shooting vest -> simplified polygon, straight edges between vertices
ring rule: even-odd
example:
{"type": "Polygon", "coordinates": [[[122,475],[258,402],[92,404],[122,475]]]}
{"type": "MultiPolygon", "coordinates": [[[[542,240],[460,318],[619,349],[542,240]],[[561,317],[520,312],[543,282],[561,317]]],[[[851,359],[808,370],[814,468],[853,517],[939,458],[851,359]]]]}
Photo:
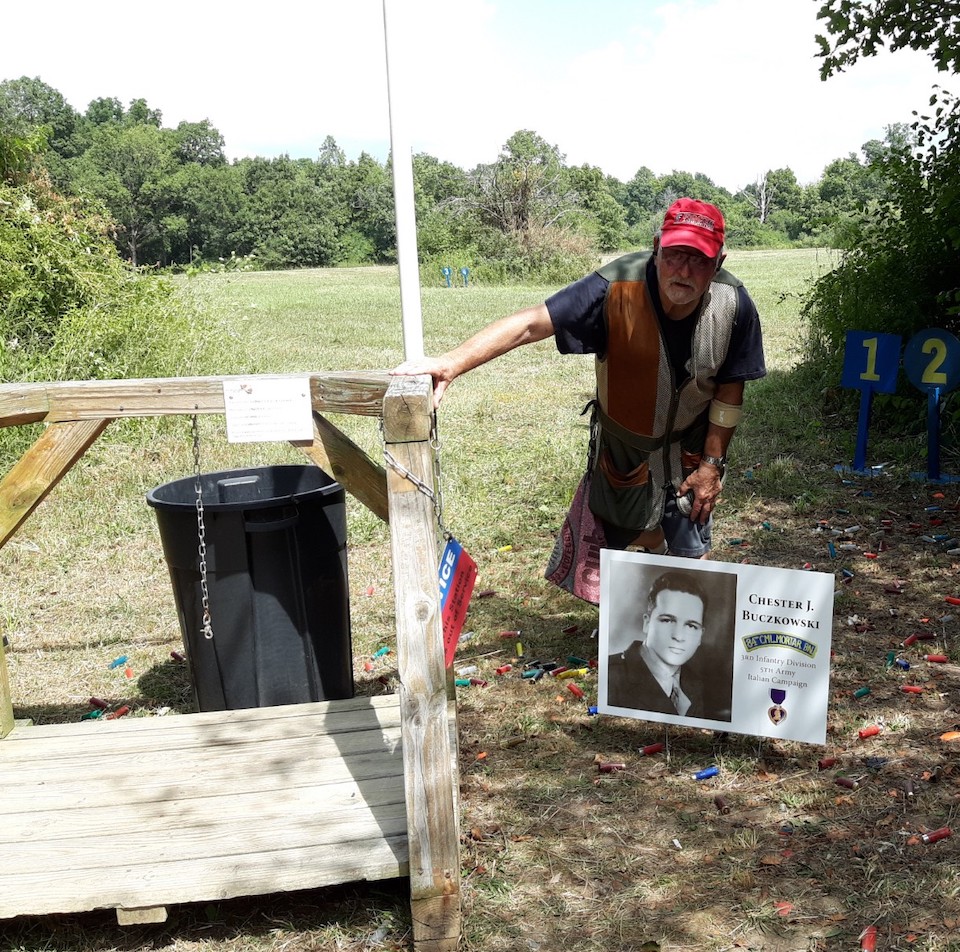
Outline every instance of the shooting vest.
{"type": "Polygon", "coordinates": [[[604,306],[608,345],[604,356],[596,361],[597,393],[591,441],[591,482],[589,505],[593,513],[613,525],[639,532],[660,525],[668,486],[675,490],[698,465],[708,426],[708,407],[716,391],[715,377],[726,357],[738,306],[737,288],[743,283],[725,271],[718,271],[704,296],[694,328],[687,378],[678,389],[646,280],[649,251],[624,256],[598,270],[610,282],[604,306]]]}

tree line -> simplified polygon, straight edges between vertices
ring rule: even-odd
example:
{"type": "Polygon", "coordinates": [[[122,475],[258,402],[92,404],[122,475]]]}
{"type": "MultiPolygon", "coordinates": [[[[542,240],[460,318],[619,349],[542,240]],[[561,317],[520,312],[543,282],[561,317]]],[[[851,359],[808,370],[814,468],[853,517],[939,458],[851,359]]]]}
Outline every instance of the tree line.
{"type": "MultiPolygon", "coordinates": [[[[0,380],[162,375],[191,368],[195,354],[211,355],[230,336],[214,330],[200,350],[190,344],[209,316],[172,291],[160,270],[290,267],[391,262],[396,254],[390,167],[368,155],[350,161],[329,136],[315,159],[259,158],[227,162],[223,138],[208,120],[165,129],[160,113],[139,99],[124,107],[115,99],[95,99],[81,115],[43,81],[25,77],[0,83],[0,380]],[[131,264],[138,265],[138,281],[130,281],[131,264]]],[[[936,86],[910,126],[890,126],[884,138],[829,164],[818,181],[802,187],[790,169],[770,170],[733,195],[703,175],[675,171],[659,177],[644,166],[624,183],[591,166],[570,167],[559,150],[528,129],[511,135],[494,162],[467,171],[424,154],[413,160],[422,276],[437,281],[440,265],[470,266],[472,281],[526,280],[559,285],[590,271],[599,251],[647,246],[665,207],[682,193],[723,206],[732,247],[830,246],[841,249],[838,265],[818,280],[804,299],[798,372],[809,373],[809,394],[836,389],[848,329],[894,333],[906,340],[922,328],[939,327],[960,337],[960,99],[936,86]]],[[[960,21],[955,4],[937,5],[920,18],[900,0],[822,0],[819,73],[825,81],[881,48],[925,50],[943,72],[956,76],[960,60],[960,21]]],[[[884,427],[916,428],[915,390],[904,384],[897,395],[877,395],[884,427]]],[[[950,403],[956,390],[943,400],[944,445],[960,443],[960,409],[950,403]]],[[[215,364],[223,373],[231,359],[218,351],[215,364]]]]}
{"type": "MultiPolygon", "coordinates": [[[[165,128],[161,113],[141,98],[124,107],[116,98],[95,99],[80,113],[40,78],[23,77],[0,82],[0,124],[9,152],[14,141],[40,156],[57,191],[95,203],[115,223],[114,239],[121,255],[138,267],[186,268],[255,266],[264,269],[392,262],[397,258],[391,167],[366,153],[350,161],[331,135],[325,138],[315,158],[249,158],[227,161],[223,136],[207,119],[165,128]]],[[[702,173],[675,171],[659,176],[643,165],[626,183],[591,165],[569,166],[561,152],[532,130],[519,130],[506,141],[495,161],[466,170],[425,153],[413,158],[419,250],[423,265],[468,265],[480,279],[563,281],[587,271],[598,253],[648,245],[665,207],[682,194],[719,204],[728,218],[728,243],[734,247],[846,246],[856,224],[886,193],[885,158],[912,145],[912,130],[899,125],[888,128],[885,140],[865,143],[860,152],[831,161],[817,182],[802,186],[790,168],[769,170],[734,195],[702,173]]]]}

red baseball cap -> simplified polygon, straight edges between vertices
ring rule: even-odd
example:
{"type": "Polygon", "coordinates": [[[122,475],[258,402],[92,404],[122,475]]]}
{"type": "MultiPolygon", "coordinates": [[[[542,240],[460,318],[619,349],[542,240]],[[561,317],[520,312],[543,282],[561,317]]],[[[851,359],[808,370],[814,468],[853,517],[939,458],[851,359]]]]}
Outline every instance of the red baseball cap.
{"type": "Polygon", "coordinates": [[[724,243],[725,224],[723,216],[719,209],[712,204],[687,198],[681,198],[671,205],[665,215],[660,237],[660,245],[666,247],[681,245],[694,248],[711,258],[715,258],[720,252],[724,243]]]}

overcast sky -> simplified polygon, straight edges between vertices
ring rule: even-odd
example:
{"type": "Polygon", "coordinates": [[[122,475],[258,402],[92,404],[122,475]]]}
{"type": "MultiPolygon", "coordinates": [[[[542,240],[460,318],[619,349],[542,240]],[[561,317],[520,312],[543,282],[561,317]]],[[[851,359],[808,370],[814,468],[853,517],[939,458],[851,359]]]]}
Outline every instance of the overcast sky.
{"type": "MultiPolygon", "coordinates": [[[[929,57],[908,50],[863,61],[844,75],[820,82],[814,37],[821,0],[390,0],[390,72],[395,115],[404,120],[413,149],[466,168],[495,160],[504,142],[518,129],[532,129],[566,156],[568,164],[591,164],[625,181],[644,165],[660,176],[673,170],[702,173],[734,192],[767,170],[790,167],[804,185],[819,178],[826,165],[883,136],[885,127],[926,106],[934,83],[956,90],[954,78],[936,72],[929,57]]],[[[81,113],[94,98],[146,99],[168,126],[207,119],[223,134],[228,157],[288,155],[314,157],[327,134],[353,159],[365,150],[383,161],[390,144],[390,120],[382,0],[276,0],[248,5],[207,0],[168,0],[162,5],[102,0],[45,0],[4,5],[0,80],[36,76],[59,91],[81,113]]]]}

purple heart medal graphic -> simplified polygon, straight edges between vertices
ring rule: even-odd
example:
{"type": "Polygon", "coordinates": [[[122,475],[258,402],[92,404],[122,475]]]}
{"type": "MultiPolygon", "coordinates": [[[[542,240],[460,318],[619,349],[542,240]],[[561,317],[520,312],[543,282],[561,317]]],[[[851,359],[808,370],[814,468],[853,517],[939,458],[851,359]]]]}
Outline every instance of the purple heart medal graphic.
{"type": "Polygon", "coordinates": [[[780,689],[770,689],[770,697],[773,702],[773,706],[768,709],[768,716],[774,725],[779,725],[787,716],[787,712],[782,706],[787,694],[786,690],[780,689]]]}

